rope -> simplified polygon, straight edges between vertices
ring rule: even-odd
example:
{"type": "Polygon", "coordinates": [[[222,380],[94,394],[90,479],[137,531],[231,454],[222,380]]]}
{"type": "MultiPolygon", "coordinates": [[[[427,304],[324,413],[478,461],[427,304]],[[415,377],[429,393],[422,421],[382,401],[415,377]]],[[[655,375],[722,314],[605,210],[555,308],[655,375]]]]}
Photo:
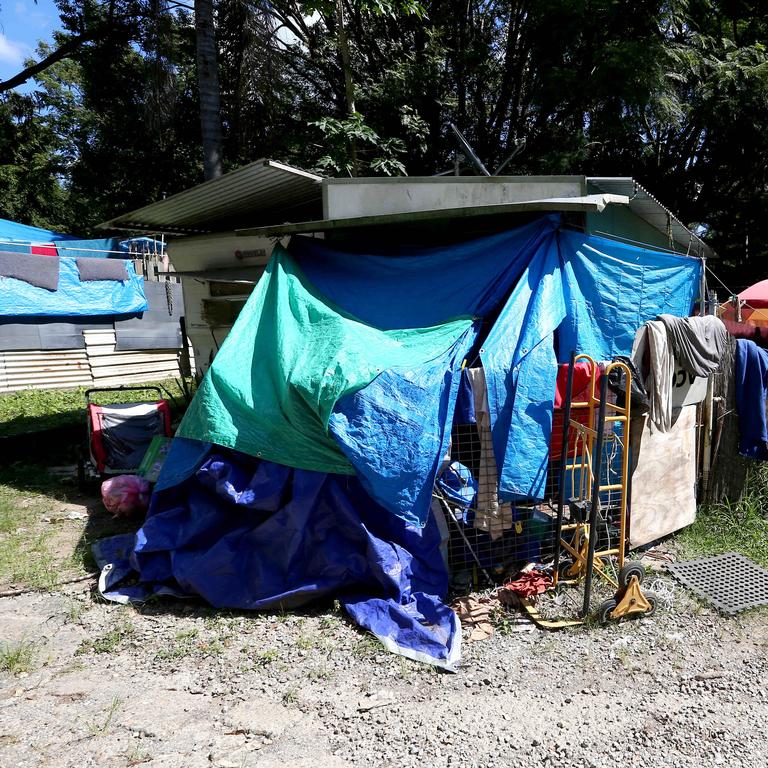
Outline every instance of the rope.
{"type": "MultiPolygon", "coordinates": [[[[98,578],[98,574],[90,574],[88,575],[58,582],[47,588],[48,591],[61,586],[82,582],[91,579],[98,578]]],[[[11,597],[32,592],[43,591],[38,587],[30,587],[22,589],[5,591],[0,592],[0,598],[11,597]]]]}

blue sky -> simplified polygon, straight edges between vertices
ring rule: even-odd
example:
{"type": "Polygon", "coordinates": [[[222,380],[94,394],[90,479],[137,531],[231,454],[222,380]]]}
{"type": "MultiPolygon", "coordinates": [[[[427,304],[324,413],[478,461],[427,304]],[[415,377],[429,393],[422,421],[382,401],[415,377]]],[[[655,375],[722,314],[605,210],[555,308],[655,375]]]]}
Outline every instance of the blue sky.
{"type": "MultiPolygon", "coordinates": [[[[0,80],[13,76],[22,69],[25,58],[33,56],[39,40],[51,41],[54,30],[60,26],[58,13],[53,0],[40,0],[36,3],[32,0],[0,0],[0,80]]],[[[30,85],[18,89],[25,92],[31,90],[30,85]]]]}

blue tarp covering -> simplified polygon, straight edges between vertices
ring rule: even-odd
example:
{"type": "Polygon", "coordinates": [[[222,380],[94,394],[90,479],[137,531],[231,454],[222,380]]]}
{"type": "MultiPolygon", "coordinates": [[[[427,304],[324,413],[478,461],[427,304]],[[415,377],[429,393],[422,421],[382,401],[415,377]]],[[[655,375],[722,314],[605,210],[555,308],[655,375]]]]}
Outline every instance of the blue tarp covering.
{"type": "Polygon", "coordinates": [[[58,290],[52,291],[34,286],[23,281],[10,278],[0,278],[0,316],[21,317],[25,316],[44,317],[62,316],[75,317],[128,314],[143,312],[147,307],[142,278],[136,275],[132,263],[126,263],[130,280],[123,282],[112,280],[81,282],[75,259],[61,257],[58,290]]]}
{"type": "Polygon", "coordinates": [[[118,601],[147,599],[151,594],[197,594],[218,608],[259,609],[292,609],[322,597],[338,597],[354,621],[377,636],[390,651],[451,669],[459,658],[461,633],[455,614],[441,602],[447,591],[447,571],[440,552],[440,535],[433,517],[424,528],[408,524],[384,510],[368,497],[357,478],[288,468],[231,451],[180,438],[175,440],[145,523],[136,536],[134,547],[126,546],[125,537],[103,541],[94,549],[98,561],[111,563],[102,576],[101,587],[107,597],[118,601]],[[139,575],[140,585],[115,589],[115,582],[133,572],[139,575]]]}
{"type": "MultiPolygon", "coordinates": [[[[485,372],[502,499],[541,498],[546,477],[558,358],[566,360],[572,349],[603,359],[630,351],[636,328],[659,313],[689,315],[700,275],[700,262],[560,229],[557,217],[546,217],[516,231],[450,247],[370,254],[370,248],[340,251],[306,238],[294,238],[289,249],[319,299],[376,329],[424,328],[467,315],[476,319],[450,352],[413,367],[389,368],[336,403],[327,425],[356,474],[338,475],[286,467],[193,441],[178,440],[128,564],[110,571],[119,577],[134,568],[140,574],[140,586],[114,589],[114,580],[103,586],[116,599],[146,595],[163,587],[202,595],[215,605],[258,608],[297,605],[320,595],[341,594],[349,613],[395,651],[451,667],[459,652],[455,619],[441,603],[448,578],[439,552],[439,534],[429,501],[435,474],[447,448],[465,357],[471,365],[480,356],[485,372]]],[[[238,345],[237,366],[259,366],[259,352],[238,345]]],[[[261,415],[256,404],[248,410],[249,428],[258,428],[261,415]]],[[[219,386],[227,386],[227,370],[218,371],[219,386]]],[[[301,394],[311,406],[318,397],[310,392],[301,394]]]]}
{"type": "Polygon", "coordinates": [[[571,231],[562,231],[560,235],[560,247],[564,263],[565,294],[568,307],[565,321],[559,330],[558,359],[563,363],[568,361],[572,350],[586,353],[599,360],[607,360],[618,354],[629,355],[636,331],[643,323],[665,313],[680,316],[689,316],[698,291],[701,265],[698,259],[664,253],[603,238],[571,231]]]}
{"type": "MultiPolygon", "coordinates": [[[[15,241],[22,243],[48,243],[73,239],[71,236],[40,228],[34,227],[3,219],[0,219],[0,242],[15,241]]],[[[0,250],[4,247],[0,245],[0,250]]]]}
{"type": "MultiPolygon", "coordinates": [[[[527,283],[531,263],[538,266],[542,260],[557,259],[556,238],[559,218],[546,217],[512,232],[443,248],[406,250],[393,255],[340,252],[306,238],[294,238],[290,248],[310,280],[331,301],[367,323],[381,328],[420,327],[467,315],[478,316],[478,321],[449,355],[417,368],[385,370],[367,386],[338,401],[328,425],[370,495],[387,509],[413,523],[423,524],[428,517],[432,490],[441,457],[446,453],[461,374],[462,361],[469,355],[482,328],[479,318],[495,310],[515,284],[527,283]]],[[[517,344],[515,338],[499,338],[497,355],[490,363],[498,378],[506,376],[517,344]]],[[[536,292],[531,286],[512,311],[525,313],[524,303],[536,292]]],[[[538,334],[539,326],[531,326],[531,334],[538,334]]]]}

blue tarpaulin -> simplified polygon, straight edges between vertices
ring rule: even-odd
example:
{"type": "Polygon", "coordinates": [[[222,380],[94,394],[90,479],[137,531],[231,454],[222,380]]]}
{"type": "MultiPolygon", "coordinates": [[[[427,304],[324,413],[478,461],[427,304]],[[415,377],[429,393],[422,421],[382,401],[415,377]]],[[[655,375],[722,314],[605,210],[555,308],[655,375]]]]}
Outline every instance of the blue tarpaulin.
{"type": "MultiPolygon", "coordinates": [[[[303,344],[312,345],[315,329],[294,293],[277,291],[282,270],[299,275],[323,326],[337,313],[366,327],[366,338],[405,329],[433,328],[462,317],[472,321],[447,350],[442,346],[433,358],[385,368],[336,400],[326,426],[354,471],[353,475],[289,467],[191,440],[177,441],[127,565],[111,571],[121,576],[132,569],[140,574],[139,586],[115,588],[112,581],[103,588],[117,599],[170,588],[201,595],[217,606],[258,608],[298,605],[320,595],[340,594],[349,613],[393,650],[451,667],[459,654],[455,619],[442,604],[448,576],[439,552],[439,534],[430,501],[435,476],[448,447],[464,362],[484,365],[501,499],[541,499],[546,478],[558,358],[566,360],[572,349],[603,359],[629,352],[637,327],[661,312],[689,315],[700,275],[700,262],[561,229],[557,217],[546,217],[516,231],[450,247],[372,252],[370,246],[341,250],[307,238],[294,238],[286,254],[280,249],[248,303],[257,306],[272,289],[280,307],[269,307],[271,323],[301,324],[303,344]]],[[[267,321],[246,309],[221,349],[216,376],[191,408],[200,423],[221,418],[255,433],[271,428],[252,393],[243,391],[243,372],[265,370],[264,355],[271,355],[269,385],[284,402],[286,382],[301,380],[303,407],[317,410],[329,377],[343,377],[349,361],[340,349],[334,352],[333,369],[322,367],[296,377],[295,358],[259,346],[259,334],[237,327],[267,321]],[[227,398],[236,400],[241,416],[212,411],[226,407],[227,398]],[[211,386],[226,398],[211,398],[211,386]]]]}
{"type": "MultiPolygon", "coordinates": [[[[0,219],[0,243],[17,242],[21,244],[40,243],[49,243],[73,239],[71,236],[45,229],[34,227],[3,219],[0,219]]],[[[4,245],[0,245],[0,250],[3,250],[4,245]]]]}
{"type": "Polygon", "coordinates": [[[59,262],[60,267],[58,290],[52,291],[34,286],[22,280],[0,277],[0,316],[21,317],[49,317],[60,316],[75,317],[128,314],[143,312],[147,307],[142,278],[137,276],[131,263],[127,262],[129,281],[104,280],[81,282],[75,258],[60,257],[59,262]]]}
{"type": "Polygon", "coordinates": [[[671,254],[572,231],[561,231],[559,238],[563,262],[564,287],[567,306],[566,318],[559,330],[558,360],[567,363],[573,350],[591,355],[596,360],[608,360],[617,354],[629,355],[636,331],[640,326],[662,314],[689,316],[698,293],[701,264],[699,259],[671,254]]]}
{"type": "Polygon", "coordinates": [[[332,475],[291,468],[177,437],[167,460],[146,521],[130,547],[123,537],[98,543],[94,551],[98,562],[110,562],[100,582],[105,596],[118,601],[147,599],[152,594],[197,594],[218,608],[289,610],[323,597],[337,597],[354,620],[377,636],[390,651],[451,669],[459,659],[460,629],[456,615],[441,601],[447,590],[447,572],[440,550],[440,534],[433,517],[424,527],[410,525],[376,505],[353,475],[332,475]],[[138,575],[140,585],[117,588],[114,584],[129,574],[138,575]]]}

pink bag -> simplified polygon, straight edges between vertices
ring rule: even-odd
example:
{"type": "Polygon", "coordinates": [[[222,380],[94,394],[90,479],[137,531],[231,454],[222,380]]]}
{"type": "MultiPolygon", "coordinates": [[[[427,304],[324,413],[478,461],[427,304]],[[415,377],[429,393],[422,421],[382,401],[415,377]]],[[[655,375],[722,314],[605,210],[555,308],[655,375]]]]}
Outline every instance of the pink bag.
{"type": "Polygon", "coordinates": [[[150,483],[143,478],[136,475],[120,475],[103,482],[101,488],[102,501],[107,510],[116,516],[131,516],[138,513],[142,513],[147,510],[151,492],[150,483]]]}

